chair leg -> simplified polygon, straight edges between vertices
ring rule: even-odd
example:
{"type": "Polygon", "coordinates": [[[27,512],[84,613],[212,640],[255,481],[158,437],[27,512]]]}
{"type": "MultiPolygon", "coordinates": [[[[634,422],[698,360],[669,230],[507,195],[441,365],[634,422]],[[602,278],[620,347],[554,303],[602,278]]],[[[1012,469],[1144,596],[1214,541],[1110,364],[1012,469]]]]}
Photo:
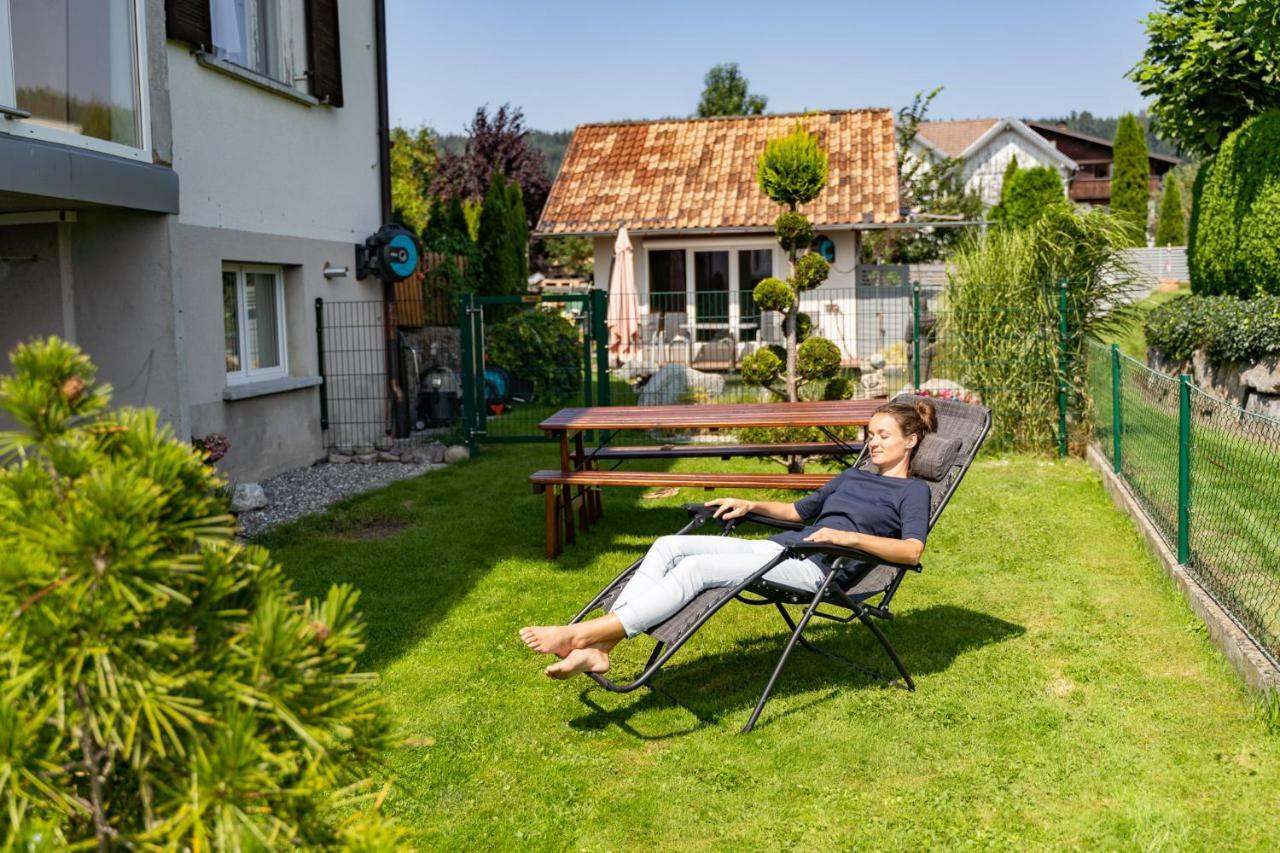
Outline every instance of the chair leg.
{"type": "Polygon", "coordinates": [[[915,685],[913,680],[895,649],[882,631],[866,613],[858,613],[859,619],[874,635],[884,648],[904,680],[909,690],[914,691],[915,685]]]}
{"type": "Polygon", "coordinates": [[[822,600],[824,592],[836,574],[832,569],[827,575],[790,637],[769,679],[764,690],[747,723],[740,733],[747,734],[753,729],[793,649],[822,600]]]}
{"type": "MultiPolygon", "coordinates": [[[[865,666],[842,655],[832,652],[813,643],[803,636],[799,636],[799,642],[808,651],[834,660],[856,671],[873,678],[887,685],[892,684],[892,679],[869,667],[865,666]]],[[[784,620],[793,631],[797,625],[782,604],[775,602],[776,607],[784,620]]]]}

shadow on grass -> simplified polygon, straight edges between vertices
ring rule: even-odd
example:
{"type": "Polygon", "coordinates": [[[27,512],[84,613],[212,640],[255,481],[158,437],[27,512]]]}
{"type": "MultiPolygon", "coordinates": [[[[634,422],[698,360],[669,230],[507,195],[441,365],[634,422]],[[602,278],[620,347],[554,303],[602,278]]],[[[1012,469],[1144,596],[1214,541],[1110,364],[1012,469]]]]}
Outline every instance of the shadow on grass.
{"type": "MultiPolygon", "coordinates": [[[[593,700],[589,689],[581,695],[590,712],[569,722],[572,728],[595,731],[613,725],[639,739],[654,740],[677,737],[708,726],[724,725],[724,718],[753,708],[784,646],[787,634],[783,632],[739,641],[732,649],[699,657],[670,667],[657,678],[656,691],[648,691],[626,706],[607,710],[593,700]],[[655,708],[669,707],[673,702],[692,714],[698,723],[672,732],[642,733],[630,722],[634,716],[655,708]]],[[[936,605],[905,613],[882,627],[914,677],[942,672],[966,652],[1022,635],[1025,628],[977,611],[950,605],[936,605]]],[[[884,685],[881,681],[798,647],[790,657],[760,721],[761,726],[805,711],[836,697],[842,689],[884,685]],[[779,697],[816,691],[824,691],[823,695],[795,707],[779,709],[772,702],[779,697]]],[[[898,675],[882,648],[861,624],[827,624],[810,627],[804,635],[830,652],[840,654],[886,675],[898,675]]]]}

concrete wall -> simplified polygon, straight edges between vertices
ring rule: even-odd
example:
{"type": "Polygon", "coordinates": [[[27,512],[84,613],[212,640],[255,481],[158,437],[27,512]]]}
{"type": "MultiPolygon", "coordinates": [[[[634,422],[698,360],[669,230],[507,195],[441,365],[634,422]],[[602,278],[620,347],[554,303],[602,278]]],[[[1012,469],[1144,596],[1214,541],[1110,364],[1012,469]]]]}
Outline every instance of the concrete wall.
{"type": "Polygon", "coordinates": [[[0,268],[0,349],[4,357],[0,373],[8,373],[7,356],[17,344],[35,337],[53,334],[66,335],[59,259],[58,224],[39,224],[38,225],[0,226],[0,257],[23,257],[36,256],[36,261],[13,261],[0,268]]]}
{"type": "Polygon", "coordinates": [[[376,75],[372,0],[356,0],[342,4],[340,21],[344,108],[302,104],[197,64],[183,44],[167,44],[174,164],[182,183],[180,221],[184,224],[331,241],[361,241],[376,229],[379,223],[376,75]]]}
{"type": "MultiPolygon", "coordinates": [[[[192,435],[220,432],[229,437],[232,448],[218,467],[233,479],[258,478],[314,462],[323,455],[318,388],[313,387],[228,402],[222,396],[226,386],[221,271],[224,261],[283,265],[284,277],[287,353],[290,377],[319,377],[314,303],[317,296],[328,301],[379,300],[382,285],[370,279],[359,282],[353,276],[328,280],[322,274],[326,264],[354,269],[354,246],[350,243],[291,238],[220,228],[176,225],[176,254],[182,261],[175,273],[175,284],[184,303],[184,325],[192,435]]],[[[350,332],[372,339],[363,345],[377,348],[381,329],[372,327],[350,332]]],[[[376,396],[380,387],[362,396],[376,396]]]]}

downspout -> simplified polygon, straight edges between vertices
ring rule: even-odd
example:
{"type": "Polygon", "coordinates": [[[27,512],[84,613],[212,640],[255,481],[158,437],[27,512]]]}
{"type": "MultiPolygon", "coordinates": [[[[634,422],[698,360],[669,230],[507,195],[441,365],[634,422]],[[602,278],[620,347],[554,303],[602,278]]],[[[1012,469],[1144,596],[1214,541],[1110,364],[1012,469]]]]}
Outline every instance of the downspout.
{"type": "MultiPolygon", "coordinates": [[[[377,103],[380,224],[390,223],[392,216],[389,112],[386,39],[386,15],[385,0],[374,0],[377,103]]],[[[389,407],[387,432],[397,438],[404,438],[409,436],[409,413],[407,396],[401,382],[402,369],[398,341],[398,318],[394,283],[384,282],[384,314],[385,360],[389,407]]]]}

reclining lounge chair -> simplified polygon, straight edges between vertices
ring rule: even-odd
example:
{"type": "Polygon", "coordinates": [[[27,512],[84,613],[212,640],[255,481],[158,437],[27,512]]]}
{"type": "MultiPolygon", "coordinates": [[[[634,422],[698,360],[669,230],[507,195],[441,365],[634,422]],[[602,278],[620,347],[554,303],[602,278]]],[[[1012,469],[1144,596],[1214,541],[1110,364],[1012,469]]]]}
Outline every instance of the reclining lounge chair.
{"type": "MultiPolygon", "coordinates": [[[[731,599],[754,605],[774,605],[792,633],[742,733],[752,731],[797,641],[808,651],[822,654],[887,683],[893,683],[878,672],[818,647],[802,635],[813,616],[843,623],[860,622],[867,627],[889,655],[908,690],[916,687],[900,656],[874,620],[892,618],[890,605],[906,573],[923,571],[921,565],[885,563],[865,552],[828,544],[808,543],[790,546],[737,586],[703,591],[669,620],[646,631],[657,643],[642,672],[634,680],[620,685],[603,674],[587,673],[599,685],[613,692],[626,693],[651,684],[656,673],[703,624],[731,599]],[[765,580],[763,576],[778,563],[790,557],[805,557],[820,553],[835,559],[816,593],[765,580]],[[847,587],[834,583],[838,569],[848,564],[857,566],[847,587]],[[797,622],[785,606],[808,604],[797,622]]],[[[928,482],[931,494],[930,526],[931,530],[975,457],[991,426],[990,412],[979,405],[929,398],[937,408],[937,431],[925,437],[912,459],[912,475],[928,482]]],[[[609,609],[640,564],[639,559],[620,574],[571,621],[579,622],[598,609],[609,609]]],[[[719,521],[725,536],[746,522],[782,529],[800,529],[805,526],[751,514],[727,522],[719,521]]],[[[677,534],[691,533],[712,518],[712,510],[701,503],[684,505],[692,518],[677,534]]],[[[863,469],[872,465],[864,447],[853,466],[863,469]]],[[[895,399],[909,402],[921,398],[904,393],[895,399]]]]}

